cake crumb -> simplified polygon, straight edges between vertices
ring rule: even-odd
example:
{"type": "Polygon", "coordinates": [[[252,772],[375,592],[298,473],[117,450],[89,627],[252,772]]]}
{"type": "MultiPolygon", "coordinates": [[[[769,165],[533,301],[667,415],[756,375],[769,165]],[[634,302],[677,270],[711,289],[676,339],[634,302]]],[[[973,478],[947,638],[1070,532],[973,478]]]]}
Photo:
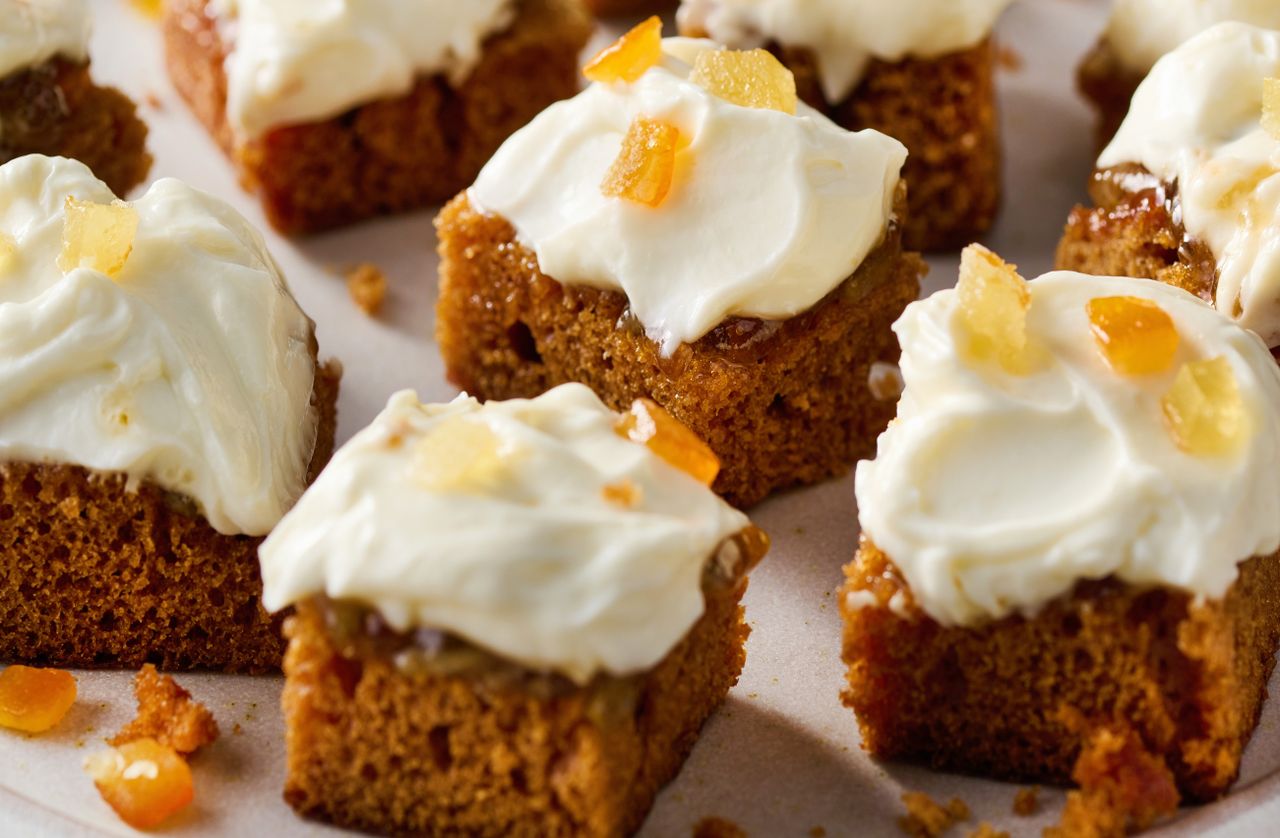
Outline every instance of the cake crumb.
{"type": "Polygon", "coordinates": [[[1010,838],[1010,833],[996,829],[990,822],[983,821],[973,830],[969,833],[968,838],[1010,838]]]}
{"type": "Polygon", "coordinates": [[[995,56],[997,64],[1002,70],[1014,73],[1020,72],[1025,67],[1025,62],[1020,52],[1006,44],[998,42],[995,46],[995,56]]]}
{"type": "Polygon", "coordinates": [[[134,690],[138,706],[137,717],[107,742],[115,748],[136,740],[150,738],[170,747],[186,757],[215,741],[219,733],[217,723],[208,709],[191,698],[191,694],[170,677],[159,673],[152,664],[145,664],[134,679],[134,690]]]}
{"type": "Polygon", "coordinates": [[[163,102],[159,96],[153,91],[147,91],[144,96],[144,101],[149,108],[158,112],[162,112],[165,110],[163,102]]]}
{"type": "Polygon", "coordinates": [[[1040,786],[1031,786],[1019,790],[1015,796],[1012,807],[1013,813],[1019,816],[1026,817],[1034,815],[1039,809],[1038,795],[1040,786]]]}
{"type": "Polygon", "coordinates": [[[385,274],[375,265],[368,263],[361,263],[345,272],[348,291],[351,299],[367,316],[376,317],[380,310],[386,297],[387,285],[385,274]]]}
{"type": "Polygon", "coordinates": [[[826,834],[827,834],[825,828],[821,826],[814,826],[809,831],[810,838],[825,838],[826,834]]]}
{"type": "Polygon", "coordinates": [[[924,792],[912,791],[903,793],[901,798],[907,809],[907,814],[899,819],[899,825],[902,831],[913,838],[935,838],[945,832],[955,823],[969,818],[970,812],[968,805],[959,798],[953,798],[945,807],[935,801],[924,792]]]}
{"type": "Polygon", "coordinates": [[[732,821],[723,818],[711,816],[701,819],[694,827],[692,833],[693,838],[746,838],[747,834],[742,828],[732,821]]]}

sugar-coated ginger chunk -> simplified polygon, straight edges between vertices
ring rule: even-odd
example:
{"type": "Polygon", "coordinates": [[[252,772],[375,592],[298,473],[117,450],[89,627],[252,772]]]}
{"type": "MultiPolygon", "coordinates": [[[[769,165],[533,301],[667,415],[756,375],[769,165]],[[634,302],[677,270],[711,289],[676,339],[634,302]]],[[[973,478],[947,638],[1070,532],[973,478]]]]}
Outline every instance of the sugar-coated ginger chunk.
{"type": "Polygon", "coordinates": [[[1223,356],[1211,359],[1186,363],[1179,371],[1171,388],[1161,401],[1167,428],[1180,449],[1195,456],[1226,456],[1238,451],[1249,433],[1249,419],[1231,363],[1223,356]]]}
{"type": "Polygon", "coordinates": [[[662,459],[708,486],[712,484],[719,472],[720,462],[705,442],[661,407],[648,399],[638,399],[632,405],[630,411],[620,416],[615,425],[615,430],[620,436],[645,445],[662,459]]]}
{"type": "Polygon", "coordinates": [[[601,186],[602,193],[609,197],[620,198],[651,207],[659,207],[669,194],[673,178],[680,134],[675,126],[655,120],[637,119],[631,125],[623,140],[621,149],[601,186]]]}
{"type": "Polygon", "coordinates": [[[134,678],[134,690],[138,707],[136,717],[114,737],[108,740],[108,744],[118,746],[140,739],[153,739],[161,744],[170,746],[182,755],[189,755],[216,740],[219,734],[218,726],[211,712],[203,705],[193,699],[190,693],[169,676],[159,673],[152,664],[145,664],[134,678]]]}
{"type": "Polygon", "coordinates": [[[722,99],[744,107],[775,110],[795,115],[798,101],[794,76],[776,57],[766,50],[756,49],[746,51],[724,50],[704,51],[697,56],[690,79],[722,99]]]}
{"type": "Polygon", "coordinates": [[[15,241],[7,234],[0,232],[0,278],[10,270],[17,257],[17,246],[15,241]]]}
{"type": "Polygon", "coordinates": [[[192,774],[186,761],[177,751],[152,739],[138,739],[90,756],[83,765],[104,800],[127,825],[144,830],[156,827],[191,803],[194,797],[192,774]]]}
{"type": "Polygon", "coordinates": [[[1113,370],[1123,375],[1148,375],[1162,373],[1171,369],[1180,343],[1179,333],[1171,317],[1156,302],[1138,297],[1118,296],[1096,298],[1089,301],[1086,309],[1092,333],[1103,356],[1113,370]]]}
{"type": "Polygon", "coordinates": [[[1027,283],[1017,272],[1015,266],[1006,263],[995,254],[981,245],[973,244],[963,250],[957,287],[958,307],[955,323],[961,338],[961,351],[968,360],[981,363],[994,362],[1010,374],[1025,374],[1030,366],[1027,315],[1032,300],[1027,283]]]}
{"type": "Polygon", "coordinates": [[[131,254],[138,225],[138,214],[129,204],[117,200],[109,204],[100,204],[68,196],[65,202],[62,250],[56,262],[64,274],[83,266],[98,271],[114,278],[123,268],[131,254]]]}
{"type": "Polygon", "coordinates": [[[1263,110],[1261,124],[1265,131],[1275,139],[1280,140],[1280,79],[1267,77],[1264,81],[1263,98],[1263,110]]]}
{"type": "Polygon", "coordinates": [[[602,50],[588,62],[583,71],[585,77],[592,82],[634,82],[662,59],[662,22],[659,17],[653,16],[634,27],[615,42],[602,50]]]}
{"type": "Polygon", "coordinates": [[[415,481],[426,490],[437,492],[484,492],[504,470],[504,458],[501,450],[501,440],[485,423],[461,417],[455,417],[441,423],[420,440],[415,447],[412,467],[415,481]]]}
{"type": "Polygon", "coordinates": [[[22,665],[12,665],[0,672],[0,727],[31,733],[39,733],[49,730],[61,721],[74,703],[77,693],[77,684],[73,675],[65,670],[34,668],[22,665]]]}

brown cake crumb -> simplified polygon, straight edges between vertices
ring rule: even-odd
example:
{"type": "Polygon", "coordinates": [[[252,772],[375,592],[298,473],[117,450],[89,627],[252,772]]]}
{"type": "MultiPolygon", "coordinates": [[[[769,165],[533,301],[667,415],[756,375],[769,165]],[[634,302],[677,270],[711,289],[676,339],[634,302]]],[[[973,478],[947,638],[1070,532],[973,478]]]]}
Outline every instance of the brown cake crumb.
{"type": "Polygon", "coordinates": [[[1038,811],[1039,805],[1038,796],[1039,786],[1032,786],[1018,790],[1015,796],[1012,807],[1013,813],[1019,816],[1026,817],[1033,815],[1038,811]]]}
{"type": "Polygon", "coordinates": [[[747,834],[742,828],[732,821],[722,818],[713,816],[704,818],[695,825],[692,832],[693,838],[746,838],[747,834]]]}
{"type": "Polygon", "coordinates": [[[387,283],[385,275],[378,266],[370,263],[361,263],[348,270],[345,274],[348,292],[353,302],[368,316],[376,318],[386,297],[387,283]]]}
{"type": "Polygon", "coordinates": [[[826,834],[827,834],[825,828],[821,826],[814,826],[809,831],[810,838],[825,838],[826,834]]]}
{"type": "Polygon", "coordinates": [[[997,829],[988,822],[980,822],[976,828],[969,833],[968,838],[1010,838],[1010,833],[1003,831],[997,829]]]}
{"type": "Polygon", "coordinates": [[[215,741],[219,734],[218,726],[211,712],[203,705],[193,700],[190,693],[169,676],[160,674],[152,664],[145,664],[134,679],[134,689],[138,707],[137,716],[114,737],[108,740],[108,744],[117,747],[136,740],[149,738],[168,746],[183,755],[190,755],[215,741]]]}
{"type": "Polygon", "coordinates": [[[968,805],[959,798],[953,798],[945,807],[935,801],[924,792],[911,791],[903,793],[901,798],[907,809],[907,814],[899,819],[899,825],[902,831],[913,838],[936,838],[952,827],[956,822],[969,819],[970,813],[968,805]]]}

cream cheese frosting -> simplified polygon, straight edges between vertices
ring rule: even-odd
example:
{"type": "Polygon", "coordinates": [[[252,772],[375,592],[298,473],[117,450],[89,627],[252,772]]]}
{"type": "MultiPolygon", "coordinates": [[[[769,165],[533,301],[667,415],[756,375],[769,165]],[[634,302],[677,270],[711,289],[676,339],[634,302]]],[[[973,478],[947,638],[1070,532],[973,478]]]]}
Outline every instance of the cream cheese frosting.
{"type": "Polygon", "coordinates": [[[536,255],[542,272],[560,282],[624,291],[635,316],[668,356],[682,343],[695,341],[731,316],[783,319],[807,310],[852,274],[885,234],[906,149],[899,142],[874,131],[848,132],[801,103],[796,114],[733,105],[690,80],[691,63],[699,52],[718,48],[709,41],[667,39],[663,60],[633,83],[595,83],[575,98],[553,105],[506,142],[481,173],[468,198],[477,209],[505,217],[536,255]],[[602,194],[601,186],[633,121],[640,117],[676,125],[684,142],[670,195],[654,209],[602,194]]]}
{"type": "Polygon", "coordinates": [[[84,265],[64,272],[59,266],[67,198],[109,205],[116,197],[78,161],[30,155],[0,166],[0,228],[10,251],[0,267],[0,460],[65,463],[128,476],[132,485],[146,481],[193,499],[212,526],[221,533],[259,535],[269,531],[303,490],[316,435],[316,417],[310,401],[315,372],[312,323],[297,306],[259,234],[228,205],[173,179],[160,180],[131,205],[139,218],[131,254],[114,278],[84,265]]]}
{"type": "Polygon", "coordinates": [[[79,63],[88,59],[87,48],[91,27],[90,14],[87,0],[0,0],[0,78],[45,62],[55,57],[63,57],[79,63]]]}
{"type": "Polygon", "coordinates": [[[251,0],[214,0],[211,8],[230,47],[225,64],[227,80],[227,114],[232,127],[243,140],[255,138],[271,128],[329,118],[366,103],[407,93],[420,75],[442,74],[457,84],[465,79],[479,60],[485,38],[507,27],[514,20],[514,0],[251,0]]]}
{"type": "Polygon", "coordinates": [[[1031,614],[1081,581],[1113,576],[1137,586],[1166,585],[1214,599],[1222,596],[1236,577],[1238,562],[1280,549],[1280,369],[1259,339],[1188,293],[1157,282],[1056,272],[1029,282],[1028,336],[1043,349],[1044,360],[1031,375],[1017,376],[975,368],[963,360],[956,334],[957,292],[949,289],[910,306],[895,327],[903,349],[901,367],[906,384],[897,419],[880,438],[876,460],[860,463],[855,483],[862,530],[898,565],[923,611],[943,625],[971,624],[1016,613],[1031,614]],[[1164,426],[1161,403],[1183,361],[1225,357],[1235,376],[1252,431],[1242,449],[1233,455],[1197,456],[1182,452],[1164,426]],[[1122,376],[1110,370],[1091,334],[1085,305],[1095,297],[1135,296],[1156,302],[1175,323],[1182,340],[1173,370],[1153,376],[1122,376]]]}
{"type": "Polygon", "coordinates": [[[1192,37],[1221,22],[1237,21],[1268,28],[1280,29],[1280,4],[1273,0],[1115,0],[1104,36],[1108,50],[1126,71],[1144,77],[1159,59],[1192,37]]]}
{"type": "Polygon", "coordinates": [[[568,383],[532,400],[481,403],[464,395],[445,405],[423,405],[409,390],[395,394],[375,421],[349,441],[260,549],[266,606],[273,611],[317,594],[373,605],[396,630],[422,627],[445,630],[529,668],[558,671],[582,683],[602,671],[620,676],[648,669],[662,659],[703,613],[702,569],[724,541],[750,523],[698,481],[612,430],[615,417],[586,386],[568,383]],[[475,486],[443,487],[422,481],[423,462],[414,453],[434,434],[463,433],[491,438],[496,454],[466,447],[479,473],[475,486]],[[605,486],[630,484],[636,503],[630,507],[605,499],[605,486]]]}
{"type": "Polygon", "coordinates": [[[895,63],[909,57],[928,59],[974,47],[991,33],[997,18],[1014,0],[783,0],[684,0],[676,16],[682,31],[705,33],[716,41],[738,49],[760,47],[772,42],[813,52],[824,94],[830,103],[842,101],[854,90],[873,58],[895,63]]]}
{"type": "Polygon", "coordinates": [[[1098,161],[1099,168],[1137,162],[1165,181],[1176,182],[1182,222],[1188,235],[1208,245],[1217,262],[1218,280],[1216,306],[1273,345],[1280,343],[1280,141],[1261,126],[1264,79],[1280,77],[1280,32],[1235,23],[1222,23],[1197,36],[1160,60],[1135,94],[1128,117],[1098,161]]]}

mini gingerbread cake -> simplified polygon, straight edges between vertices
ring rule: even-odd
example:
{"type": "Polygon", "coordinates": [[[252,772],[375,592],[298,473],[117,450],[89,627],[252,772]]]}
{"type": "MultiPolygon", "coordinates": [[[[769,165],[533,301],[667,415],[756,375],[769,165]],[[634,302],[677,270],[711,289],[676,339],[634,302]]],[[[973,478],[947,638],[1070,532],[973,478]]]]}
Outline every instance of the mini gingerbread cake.
{"type": "Polygon", "coordinates": [[[767,550],[767,537],[707,488],[718,466],[708,447],[654,404],[638,401],[627,414],[612,413],[583,385],[569,383],[529,401],[479,403],[465,395],[446,405],[421,405],[413,392],[397,393],[374,423],[348,443],[260,549],[267,605],[298,608],[289,622],[284,698],[287,752],[286,799],[298,812],[348,827],[395,834],[499,836],[620,836],[638,828],[659,789],[678,772],[703,723],[738,679],[748,631],[740,604],[748,571],[767,550]]]}
{"type": "Polygon", "coordinates": [[[80,162],[31,155],[0,166],[0,614],[0,661],[83,667],[137,667],[150,661],[166,669],[209,668],[255,672],[279,667],[283,649],[278,620],[263,610],[256,547],[328,459],[333,442],[338,370],[318,363],[313,324],[298,308],[258,233],[226,204],[170,178],[156,182],[139,200],[124,204],[80,162]]]}
{"type": "Polygon", "coordinates": [[[578,55],[592,31],[590,18],[578,0],[387,0],[318,2],[311,0],[165,0],[164,27],[168,69],[175,86],[236,165],[247,188],[260,195],[269,221],[284,233],[304,233],[442,202],[469,183],[503,140],[549,104],[577,92],[578,55]]]}
{"type": "Polygon", "coordinates": [[[1025,782],[1080,783],[1068,812],[1073,835],[1111,835],[1143,826],[1185,801],[1210,801],[1229,790],[1257,721],[1280,640],[1280,373],[1261,340],[1181,289],[1150,281],[1059,272],[1026,282],[989,252],[974,246],[963,257],[959,286],[911,306],[898,324],[905,388],[896,420],[880,439],[877,458],[859,465],[855,489],[864,538],[841,592],[848,685],[843,699],[857,714],[864,748],[878,757],[924,759],[938,767],[1025,782]]]}
{"type": "Polygon", "coordinates": [[[616,410],[639,398],[652,398],[707,442],[725,465],[714,488],[737,505],[750,505],[779,488],[826,479],[867,454],[892,414],[896,392],[871,387],[872,372],[898,355],[889,325],[917,294],[923,262],[902,250],[896,203],[905,148],[875,131],[847,132],[797,100],[791,74],[768,53],[723,51],[707,41],[662,39],[656,17],[601,54],[586,70],[597,82],[573,100],[553,106],[505,144],[469,191],[457,197],[437,218],[442,263],[436,334],[451,381],[478,398],[529,397],[568,380],[586,383],[616,410]]]}
{"type": "Polygon", "coordinates": [[[1159,59],[1192,37],[1223,21],[1239,21],[1267,28],[1280,29],[1280,3],[1262,0],[1114,0],[1107,28],[1097,44],[1086,57],[1078,72],[1079,89],[1099,112],[1098,147],[1105,146],[1114,135],[1128,111],[1134,92],[1159,59]]]}
{"type": "Polygon", "coordinates": [[[90,77],[88,49],[91,14],[86,0],[0,0],[0,164],[30,153],[73,158],[82,161],[117,194],[126,194],[145,179],[152,161],[145,147],[147,128],[137,115],[135,104],[115,88],[97,86],[90,77]]]}
{"type": "Polygon", "coordinates": [[[1091,189],[1094,206],[1074,209],[1058,250],[1057,267],[1089,273],[1133,276],[1163,280],[1212,301],[1225,314],[1260,335],[1272,347],[1280,346],[1280,123],[1280,32],[1237,23],[1221,23],[1188,41],[1161,60],[1136,93],[1128,118],[1099,158],[1091,189]]]}
{"type": "Polygon", "coordinates": [[[996,63],[991,34],[997,17],[1013,0],[839,0],[833,3],[796,0],[683,0],[677,17],[683,34],[711,37],[734,48],[764,47],[775,53],[794,72],[801,97],[841,125],[854,130],[872,128],[904,142],[910,153],[903,174],[909,187],[904,239],[907,247],[923,251],[963,247],[988,230],[996,217],[1001,195],[1001,146],[994,80],[996,63]]]}

